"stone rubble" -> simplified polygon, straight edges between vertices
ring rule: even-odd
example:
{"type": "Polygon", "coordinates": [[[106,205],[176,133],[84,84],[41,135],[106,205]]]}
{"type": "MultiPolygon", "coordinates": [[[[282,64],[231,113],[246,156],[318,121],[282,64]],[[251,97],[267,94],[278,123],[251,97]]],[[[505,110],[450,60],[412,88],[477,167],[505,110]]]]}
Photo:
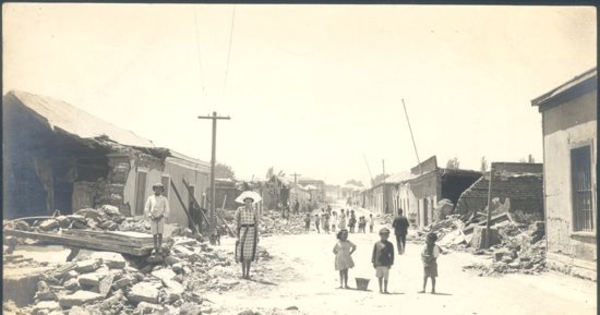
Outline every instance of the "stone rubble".
{"type": "MultiPolygon", "coordinates": [[[[118,314],[201,314],[207,307],[203,294],[208,291],[215,292],[226,292],[240,284],[238,268],[232,268],[235,263],[230,250],[213,247],[206,242],[193,238],[179,236],[165,237],[161,253],[155,253],[144,259],[132,258],[125,259],[121,254],[109,252],[93,252],[89,254],[82,254],[72,262],[59,266],[42,275],[42,280],[39,281],[34,303],[10,314],[41,314],[48,315],[54,312],[65,314],[107,315],[118,314]]],[[[272,258],[265,248],[258,246],[258,260],[268,260],[272,258]]],[[[97,217],[90,210],[80,216],[97,217]]],[[[8,304],[3,307],[8,310],[12,304],[8,304]]],[[[174,234],[179,235],[185,228],[174,234]]]]}

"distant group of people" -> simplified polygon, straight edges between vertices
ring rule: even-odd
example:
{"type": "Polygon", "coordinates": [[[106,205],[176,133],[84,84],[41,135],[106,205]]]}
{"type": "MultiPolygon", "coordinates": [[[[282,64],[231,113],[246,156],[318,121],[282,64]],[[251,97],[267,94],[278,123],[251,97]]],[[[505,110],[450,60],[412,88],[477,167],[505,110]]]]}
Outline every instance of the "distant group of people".
{"type": "Polygon", "coordinates": [[[310,213],[307,213],[304,219],[305,225],[305,231],[308,232],[312,229],[310,224],[314,222],[315,229],[319,234],[322,230],[326,233],[334,232],[338,229],[343,230],[349,229],[349,233],[361,232],[366,234],[366,227],[368,223],[370,233],[372,233],[374,229],[374,219],[372,214],[370,214],[368,220],[366,216],[360,216],[357,221],[356,215],[354,210],[350,209],[347,211],[341,208],[339,216],[336,211],[332,211],[331,207],[328,205],[324,208],[322,208],[320,213],[316,213],[312,218],[310,213]]]}
{"type": "MultiPolygon", "coordinates": [[[[390,230],[386,228],[382,228],[379,232],[380,240],[374,244],[371,261],[375,270],[375,274],[378,279],[380,293],[389,294],[388,289],[389,271],[394,263],[394,246],[388,240],[390,234],[390,230]]],[[[337,234],[338,241],[332,250],[335,255],[335,269],[339,272],[340,288],[348,288],[348,271],[355,266],[352,255],[357,249],[357,245],[348,240],[349,232],[345,229],[341,229],[337,234]]],[[[427,234],[426,243],[421,252],[421,257],[424,272],[423,289],[420,293],[425,292],[428,279],[431,278],[432,282],[432,288],[431,293],[435,293],[436,277],[438,276],[437,267],[437,258],[442,252],[441,248],[435,244],[438,236],[434,233],[427,234]]],[[[406,236],[409,225],[406,217],[402,215],[402,211],[400,208],[399,215],[394,219],[393,226],[395,232],[398,250],[398,254],[401,255],[405,252],[406,240],[406,236]]]]}

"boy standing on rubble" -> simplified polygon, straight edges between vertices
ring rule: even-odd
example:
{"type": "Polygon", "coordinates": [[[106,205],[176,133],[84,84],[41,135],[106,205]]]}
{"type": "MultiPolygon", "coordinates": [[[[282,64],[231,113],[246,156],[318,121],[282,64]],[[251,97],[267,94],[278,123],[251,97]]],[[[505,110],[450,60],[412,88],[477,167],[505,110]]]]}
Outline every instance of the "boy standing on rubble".
{"type": "Polygon", "coordinates": [[[164,225],[169,213],[169,206],[167,198],[162,195],[164,188],[163,184],[159,182],[153,185],[154,195],[151,195],[147,200],[145,206],[145,215],[150,219],[151,231],[153,235],[154,243],[154,249],[157,253],[161,251],[162,241],[162,237],[164,230],[164,225]]]}

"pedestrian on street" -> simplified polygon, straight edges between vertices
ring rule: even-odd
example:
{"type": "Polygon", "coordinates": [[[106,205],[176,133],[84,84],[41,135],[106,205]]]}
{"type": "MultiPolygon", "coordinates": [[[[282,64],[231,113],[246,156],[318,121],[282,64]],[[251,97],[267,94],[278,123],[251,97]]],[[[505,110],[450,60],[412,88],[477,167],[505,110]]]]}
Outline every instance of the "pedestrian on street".
{"type": "Polygon", "coordinates": [[[298,200],[297,199],[294,205],[294,211],[296,215],[299,214],[300,204],[298,200]]]}
{"type": "Polygon", "coordinates": [[[370,233],[373,233],[374,227],[374,221],[373,214],[370,214],[369,221],[370,233]]]}
{"type": "Polygon", "coordinates": [[[236,256],[236,261],[242,261],[242,279],[250,279],[249,270],[250,272],[251,263],[257,259],[256,251],[259,240],[258,230],[258,214],[254,206],[254,203],[257,199],[253,192],[247,191],[237,198],[243,200],[244,205],[238,208],[235,215],[235,219],[237,227],[236,256]]]}
{"type": "Polygon", "coordinates": [[[366,218],[363,216],[361,216],[359,220],[359,232],[366,233],[366,218]]]}
{"type": "Polygon", "coordinates": [[[394,262],[394,245],[388,241],[390,233],[390,229],[384,228],[379,231],[380,241],[376,242],[373,249],[372,260],[372,264],[376,271],[376,276],[379,282],[379,287],[380,293],[388,294],[389,293],[387,289],[389,276],[389,271],[394,262]]]}
{"type": "Polygon", "coordinates": [[[310,213],[306,213],[306,216],[304,220],[305,222],[305,231],[308,232],[310,231],[310,226],[311,220],[310,213]]]}
{"type": "Polygon", "coordinates": [[[343,208],[342,210],[341,208],[341,213],[339,216],[338,223],[338,227],[340,231],[343,230],[347,229],[347,222],[346,215],[343,208]]]}
{"type": "Polygon", "coordinates": [[[320,225],[321,219],[318,213],[317,215],[316,213],[315,218],[315,226],[318,233],[320,233],[320,225]]]}
{"type": "Polygon", "coordinates": [[[336,230],[336,226],[338,222],[337,220],[338,220],[337,212],[336,211],[332,211],[331,225],[331,229],[334,233],[336,230]]]}
{"type": "Polygon", "coordinates": [[[350,216],[350,218],[348,224],[350,231],[350,233],[354,233],[355,232],[355,228],[357,221],[354,212],[352,212],[350,216]]]}
{"type": "Polygon", "coordinates": [[[327,213],[326,212],[323,218],[323,229],[325,233],[329,233],[330,229],[330,215],[327,213]]]}
{"type": "Polygon", "coordinates": [[[162,243],[162,237],[163,235],[165,222],[169,214],[169,204],[167,198],[161,194],[164,192],[164,187],[162,183],[158,182],[153,185],[152,188],[154,192],[154,195],[149,196],[144,207],[146,217],[150,219],[151,233],[153,234],[154,246],[154,251],[157,253],[161,251],[162,243]]]}
{"type": "Polygon", "coordinates": [[[423,264],[424,275],[423,286],[423,290],[418,293],[425,293],[428,278],[431,278],[432,282],[432,288],[431,293],[435,294],[436,277],[438,276],[437,265],[437,259],[442,251],[440,247],[435,243],[437,240],[437,235],[434,233],[429,233],[426,239],[426,243],[421,253],[421,256],[423,264]]]}
{"type": "Polygon", "coordinates": [[[353,243],[348,240],[348,230],[340,230],[337,234],[338,243],[334,247],[333,252],[335,255],[335,269],[339,271],[340,283],[340,288],[344,288],[348,289],[348,270],[355,266],[351,254],[356,251],[357,246],[353,243]]]}
{"type": "Polygon", "coordinates": [[[401,255],[404,253],[406,244],[406,237],[409,225],[408,219],[401,213],[403,213],[402,209],[398,209],[398,214],[394,220],[392,225],[395,231],[396,238],[398,251],[398,254],[401,255]]]}

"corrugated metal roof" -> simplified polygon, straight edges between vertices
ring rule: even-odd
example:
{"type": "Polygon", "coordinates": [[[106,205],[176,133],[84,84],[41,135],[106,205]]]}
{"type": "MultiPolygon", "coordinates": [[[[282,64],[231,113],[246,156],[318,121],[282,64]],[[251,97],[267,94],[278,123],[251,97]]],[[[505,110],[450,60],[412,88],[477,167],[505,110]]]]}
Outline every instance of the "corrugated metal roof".
{"type": "Polygon", "coordinates": [[[183,161],[188,165],[193,167],[201,171],[210,173],[211,169],[211,167],[210,163],[204,161],[189,157],[185,155],[170,149],[168,149],[169,153],[169,155],[173,158],[183,161]]]}
{"type": "Polygon", "coordinates": [[[559,95],[584,82],[597,76],[597,68],[595,67],[577,76],[563,84],[541,96],[531,101],[532,106],[537,106],[541,105],[549,100],[554,98],[559,95]]]}
{"type": "Polygon", "coordinates": [[[385,182],[388,183],[398,183],[403,182],[415,177],[415,176],[410,173],[412,172],[403,172],[399,173],[393,174],[385,178],[385,182]]]}
{"type": "Polygon", "coordinates": [[[22,91],[12,91],[7,94],[16,98],[24,106],[35,113],[53,130],[59,129],[65,132],[83,139],[107,138],[112,141],[127,146],[149,148],[155,148],[155,145],[151,141],[94,116],[65,102],[53,99],[49,97],[37,95],[22,91]]]}

